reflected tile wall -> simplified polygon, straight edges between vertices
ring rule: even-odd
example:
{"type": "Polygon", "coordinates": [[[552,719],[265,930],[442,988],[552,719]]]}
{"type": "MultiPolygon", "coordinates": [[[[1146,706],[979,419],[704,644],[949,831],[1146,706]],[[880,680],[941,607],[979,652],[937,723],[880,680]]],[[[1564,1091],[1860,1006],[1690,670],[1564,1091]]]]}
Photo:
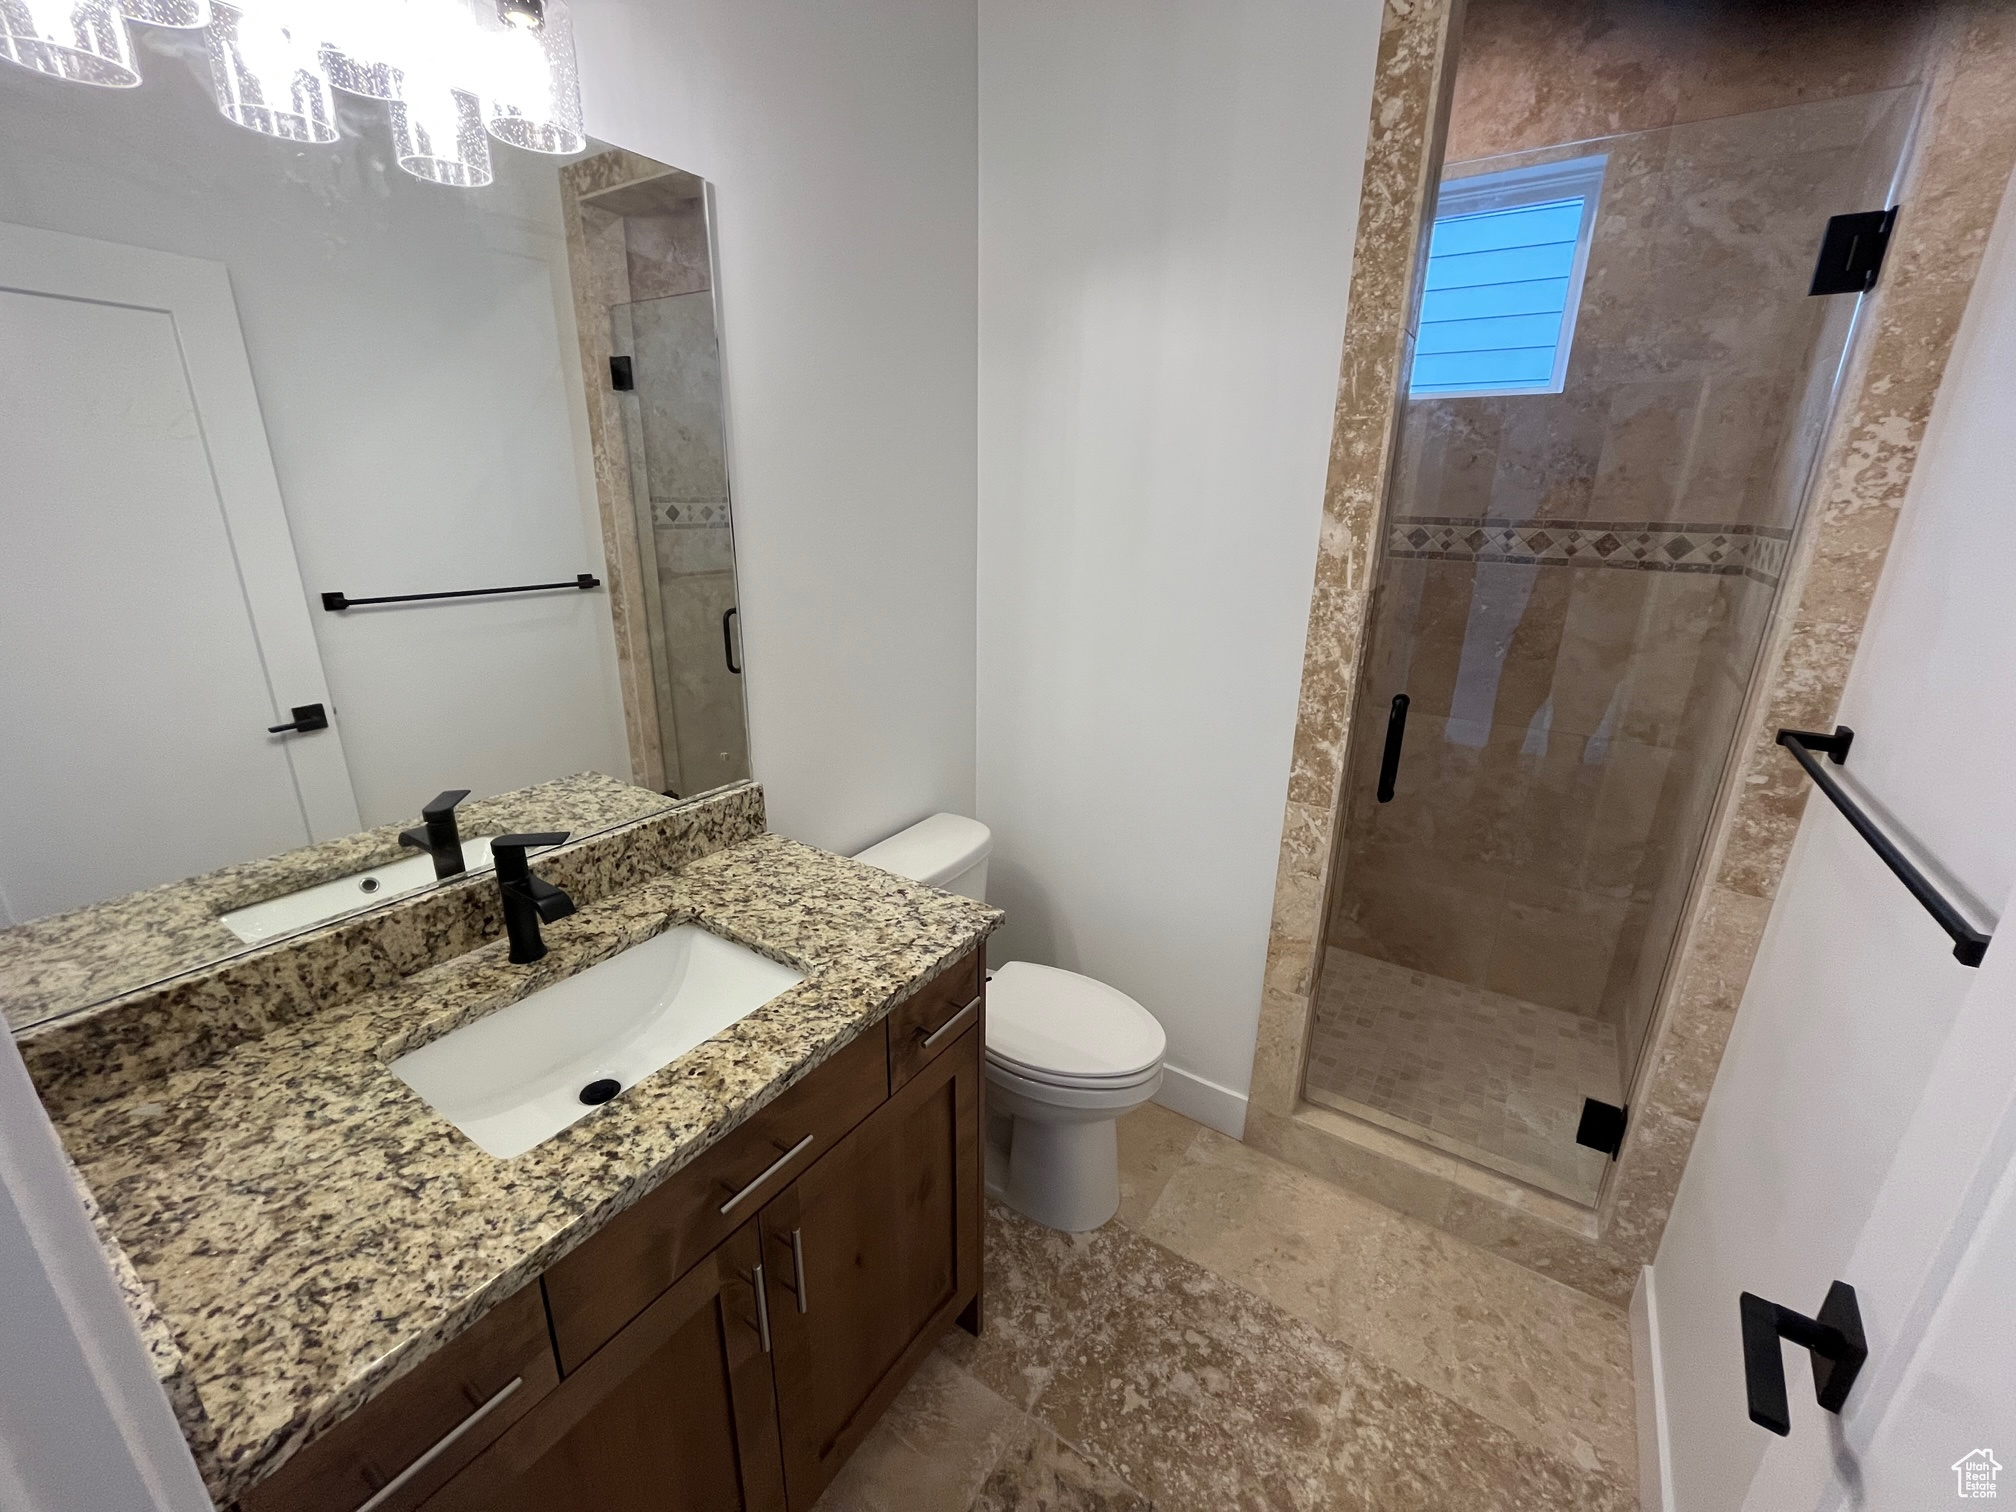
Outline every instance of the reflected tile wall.
{"type": "Polygon", "coordinates": [[[726,664],[722,618],[735,603],[731,517],[726,464],[720,362],[703,199],[692,197],[624,215],[630,301],[614,312],[618,349],[633,356],[635,389],[625,415],[637,516],[655,572],[647,585],[662,742],[668,782],[682,794],[704,791],[748,776],[749,764],[739,677],[726,664]]]}

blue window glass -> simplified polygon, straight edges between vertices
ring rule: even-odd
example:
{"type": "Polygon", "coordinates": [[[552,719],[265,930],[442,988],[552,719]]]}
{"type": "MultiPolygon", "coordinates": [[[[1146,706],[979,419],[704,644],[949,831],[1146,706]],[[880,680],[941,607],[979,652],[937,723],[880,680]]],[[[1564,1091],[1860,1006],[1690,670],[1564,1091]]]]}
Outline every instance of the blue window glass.
{"type": "Polygon", "coordinates": [[[1591,201],[1602,171],[1599,158],[1583,193],[1561,193],[1558,179],[1521,204],[1514,193],[1486,188],[1494,180],[1454,181],[1444,189],[1445,213],[1439,213],[1432,229],[1410,392],[1415,395],[1557,391],[1565,368],[1563,345],[1571,338],[1591,201]]]}

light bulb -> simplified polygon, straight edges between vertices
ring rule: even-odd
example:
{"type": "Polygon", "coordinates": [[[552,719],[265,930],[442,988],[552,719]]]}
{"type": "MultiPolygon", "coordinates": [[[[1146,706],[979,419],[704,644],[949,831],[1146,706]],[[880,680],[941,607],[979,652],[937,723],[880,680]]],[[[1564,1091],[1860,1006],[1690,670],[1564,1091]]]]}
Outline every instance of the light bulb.
{"type": "Polygon", "coordinates": [[[199,29],[207,26],[211,18],[209,0],[120,0],[120,9],[129,20],[142,24],[184,29],[199,29]]]}
{"type": "Polygon", "coordinates": [[[127,28],[115,0],[0,0],[0,59],[62,79],[106,87],[133,87],[140,83],[140,75],[127,28]]]}
{"type": "Polygon", "coordinates": [[[486,50],[483,92],[485,122],[491,134],[509,145],[538,152],[563,155],[581,152],[586,146],[570,22],[559,0],[544,6],[544,20],[536,29],[512,24],[513,12],[504,12],[505,25],[482,33],[486,50]]]}
{"type": "Polygon", "coordinates": [[[231,122],[271,136],[292,141],[326,143],[338,140],[334,102],[310,11],[262,0],[244,10],[218,2],[206,33],[220,110],[231,122]]]}

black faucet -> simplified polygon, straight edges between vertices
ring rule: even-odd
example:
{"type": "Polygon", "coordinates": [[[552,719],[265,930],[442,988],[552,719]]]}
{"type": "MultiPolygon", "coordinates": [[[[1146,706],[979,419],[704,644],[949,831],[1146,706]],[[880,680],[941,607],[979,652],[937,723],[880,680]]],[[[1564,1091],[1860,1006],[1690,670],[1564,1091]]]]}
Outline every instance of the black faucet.
{"type": "Polygon", "coordinates": [[[421,811],[425,827],[403,830],[399,838],[402,846],[423,850],[433,858],[436,879],[444,879],[465,873],[466,866],[454,811],[457,805],[468,796],[469,790],[449,790],[440,794],[421,811]]]}
{"type": "Polygon", "coordinates": [[[510,946],[509,959],[512,964],[530,964],[548,953],[540,933],[540,921],[553,922],[575,913],[574,902],[565,892],[531,873],[526,855],[527,849],[557,846],[569,838],[567,831],[507,835],[492,840],[491,847],[510,946]]]}

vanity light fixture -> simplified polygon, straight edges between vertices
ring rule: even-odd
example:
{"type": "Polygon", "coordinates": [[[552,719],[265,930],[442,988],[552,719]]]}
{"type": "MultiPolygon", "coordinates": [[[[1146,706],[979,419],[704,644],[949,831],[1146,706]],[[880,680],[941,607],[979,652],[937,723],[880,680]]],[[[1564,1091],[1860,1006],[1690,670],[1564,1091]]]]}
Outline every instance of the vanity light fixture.
{"type": "Polygon", "coordinates": [[[0,0],[0,58],[31,70],[69,81],[105,87],[133,87],[141,82],[127,26],[114,0],[0,0]]]}
{"type": "Polygon", "coordinates": [[[199,29],[208,25],[211,18],[210,0],[121,0],[119,9],[129,21],[175,29],[199,29]]]}
{"type": "Polygon", "coordinates": [[[572,155],[586,148],[570,20],[563,0],[0,0],[0,59],[65,80],[107,87],[134,87],[142,81],[128,22],[204,31],[220,112],[233,123],[285,141],[326,145],[340,139],[333,90],[387,103],[397,162],[425,182],[472,189],[493,181],[489,139],[545,155],[572,155]]]}
{"type": "Polygon", "coordinates": [[[333,95],[318,43],[293,8],[256,0],[243,0],[243,7],[219,2],[205,32],[219,107],[228,121],[266,135],[295,142],[328,143],[338,140],[333,95]]]}

